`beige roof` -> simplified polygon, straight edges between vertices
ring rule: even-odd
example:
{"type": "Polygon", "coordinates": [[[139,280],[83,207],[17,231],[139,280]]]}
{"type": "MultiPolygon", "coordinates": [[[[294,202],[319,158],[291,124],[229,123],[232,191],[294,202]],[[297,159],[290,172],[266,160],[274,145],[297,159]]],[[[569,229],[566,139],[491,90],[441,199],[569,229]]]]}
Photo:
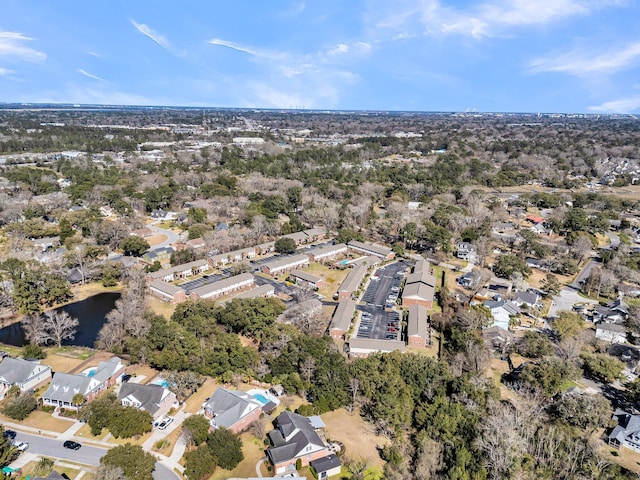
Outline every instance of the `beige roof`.
{"type": "Polygon", "coordinates": [[[433,301],[434,295],[434,289],[433,287],[420,282],[416,282],[405,286],[402,293],[402,298],[416,298],[423,299],[429,301],[433,301]]]}
{"type": "Polygon", "coordinates": [[[161,280],[153,280],[149,285],[150,288],[172,296],[180,292],[184,292],[184,289],[163,281],[161,280]]]}
{"type": "Polygon", "coordinates": [[[206,285],[202,286],[191,291],[190,293],[198,296],[199,297],[205,297],[209,294],[216,292],[220,292],[224,293],[225,290],[229,290],[244,283],[253,283],[254,279],[253,275],[250,273],[245,273],[234,276],[206,285]]]}
{"type": "Polygon", "coordinates": [[[428,331],[427,308],[422,305],[412,305],[409,307],[408,318],[408,326],[407,333],[409,337],[414,336],[418,336],[426,339],[429,336],[428,331]]]}
{"type": "Polygon", "coordinates": [[[208,261],[203,259],[204,260],[198,260],[191,262],[179,265],[169,268],[165,269],[161,269],[155,272],[151,272],[148,274],[151,278],[156,279],[162,278],[168,275],[171,275],[175,273],[181,272],[195,268],[199,268],[203,266],[208,266],[208,261]]]}
{"type": "Polygon", "coordinates": [[[350,328],[351,321],[354,315],[356,306],[356,302],[352,299],[348,299],[340,302],[333,315],[332,320],[330,326],[330,330],[335,329],[341,330],[346,332],[350,328]]]}
{"type": "Polygon", "coordinates": [[[436,281],[435,276],[431,274],[427,271],[417,271],[412,273],[407,276],[406,284],[410,284],[418,282],[421,282],[425,284],[430,286],[435,287],[436,281]]]}
{"type": "Polygon", "coordinates": [[[340,286],[338,290],[339,291],[353,292],[358,289],[367,271],[367,265],[361,265],[356,267],[349,273],[340,286]]]}
{"type": "Polygon", "coordinates": [[[302,255],[297,255],[285,257],[280,259],[269,262],[263,264],[263,267],[266,267],[270,269],[276,269],[289,266],[295,266],[310,262],[309,261],[309,257],[305,254],[300,254],[302,255]]]}
{"type": "Polygon", "coordinates": [[[381,257],[385,257],[391,253],[391,249],[387,247],[360,242],[355,240],[353,240],[348,243],[348,246],[359,250],[368,252],[381,257]]]}
{"type": "Polygon", "coordinates": [[[265,284],[260,286],[259,286],[250,290],[243,292],[232,298],[235,299],[248,299],[266,296],[273,295],[274,291],[275,291],[273,285],[269,284],[265,284]]]}
{"type": "Polygon", "coordinates": [[[324,279],[321,278],[321,277],[314,275],[311,274],[301,270],[300,270],[295,269],[290,272],[290,276],[299,278],[310,283],[312,283],[316,284],[324,279]]]}
{"type": "Polygon", "coordinates": [[[349,341],[349,349],[351,353],[366,353],[399,351],[404,352],[405,350],[405,346],[404,342],[395,340],[361,339],[363,338],[352,337],[349,341]]]}

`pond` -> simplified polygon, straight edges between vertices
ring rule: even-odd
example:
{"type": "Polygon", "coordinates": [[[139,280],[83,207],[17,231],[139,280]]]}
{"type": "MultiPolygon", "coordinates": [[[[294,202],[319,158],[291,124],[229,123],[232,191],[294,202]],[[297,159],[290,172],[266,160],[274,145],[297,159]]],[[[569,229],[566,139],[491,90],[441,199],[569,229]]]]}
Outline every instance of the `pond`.
{"type": "MultiPolygon", "coordinates": [[[[106,316],[114,307],[116,300],[120,297],[120,293],[103,293],[89,297],[87,299],[69,304],[59,308],[58,310],[66,311],[70,315],[78,319],[79,323],[74,340],[65,340],[62,345],[71,345],[87,347],[93,347],[98,334],[106,320],[106,316]]],[[[9,326],[0,329],[0,343],[16,346],[22,346],[26,343],[19,321],[9,326]]]]}

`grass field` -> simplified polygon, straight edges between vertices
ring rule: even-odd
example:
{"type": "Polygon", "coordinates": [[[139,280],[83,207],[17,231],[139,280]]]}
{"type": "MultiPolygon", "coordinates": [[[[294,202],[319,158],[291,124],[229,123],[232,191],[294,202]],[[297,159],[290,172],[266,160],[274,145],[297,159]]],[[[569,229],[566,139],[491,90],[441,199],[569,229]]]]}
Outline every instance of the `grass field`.
{"type": "Polygon", "coordinates": [[[200,408],[205,399],[213,394],[214,390],[218,388],[219,384],[213,379],[208,376],[206,380],[203,384],[198,390],[197,392],[187,399],[186,404],[185,411],[192,413],[196,413],[200,408]]]}
{"type": "Polygon", "coordinates": [[[266,447],[263,442],[248,432],[244,432],[240,437],[242,441],[243,447],[244,460],[238,464],[236,468],[230,471],[218,468],[210,480],[221,480],[231,478],[241,478],[256,477],[256,465],[259,460],[264,457],[264,450],[266,447]]]}
{"type": "Polygon", "coordinates": [[[345,455],[350,458],[358,458],[367,459],[371,464],[382,468],[384,461],[378,456],[376,446],[384,446],[391,441],[387,438],[376,435],[371,424],[365,421],[358,413],[350,414],[344,409],[340,409],[321,415],[322,419],[326,425],[326,435],[332,441],[338,441],[343,443],[345,447],[345,455]]]}
{"type": "Polygon", "coordinates": [[[167,240],[167,236],[163,234],[159,235],[156,235],[144,238],[149,244],[151,246],[157,245],[167,240]]]}
{"type": "Polygon", "coordinates": [[[66,420],[52,417],[50,413],[37,410],[29,415],[25,420],[18,422],[4,415],[0,414],[0,419],[2,422],[19,423],[24,426],[60,433],[64,432],[73,425],[73,420],[66,420]]]}

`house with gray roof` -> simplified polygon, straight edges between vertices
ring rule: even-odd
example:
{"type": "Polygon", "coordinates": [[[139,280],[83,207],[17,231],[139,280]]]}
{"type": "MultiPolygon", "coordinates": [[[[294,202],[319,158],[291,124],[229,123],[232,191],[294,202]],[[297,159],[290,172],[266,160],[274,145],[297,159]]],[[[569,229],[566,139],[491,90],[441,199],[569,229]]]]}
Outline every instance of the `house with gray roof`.
{"type": "Polygon", "coordinates": [[[210,419],[210,423],[213,428],[225,428],[235,433],[239,433],[247,429],[252,422],[259,418],[263,411],[264,404],[251,395],[245,392],[220,387],[214,393],[202,406],[206,418],[210,419]]]}
{"type": "Polygon", "coordinates": [[[110,360],[100,362],[96,368],[90,370],[85,374],[56,373],[53,378],[46,392],[43,393],[42,400],[44,405],[70,409],[78,409],[80,405],[74,403],[73,399],[75,395],[82,394],[87,402],[94,400],[98,395],[106,390],[120,381],[121,377],[125,370],[125,366],[121,363],[121,359],[113,356],[110,360]]]}
{"type": "Polygon", "coordinates": [[[161,385],[151,384],[139,384],[126,382],[121,385],[118,395],[118,400],[120,400],[123,406],[129,406],[145,410],[151,414],[154,419],[160,418],[168,413],[171,408],[177,406],[177,399],[175,394],[161,385]]]}
{"type": "Polygon", "coordinates": [[[0,364],[0,399],[3,399],[9,389],[15,385],[19,387],[21,391],[28,391],[36,388],[44,384],[50,380],[52,376],[51,368],[45,365],[41,365],[39,361],[26,360],[9,357],[5,357],[0,364]]]}
{"type": "Polygon", "coordinates": [[[324,424],[315,424],[310,417],[306,417],[289,411],[285,411],[276,418],[275,429],[267,434],[272,445],[266,449],[266,454],[274,469],[276,476],[296,469],[296,463],[299,459],[302,466],[307,466],[310,462],[327,456],[331,453],[319,435],[317,429],[324,424]]]}
{"type": "Polygon", "coordinates": [[[530,308],[534,308],[538,305],[539,297],[536,293],[527,291],[525,292],[517,292],[514,296],[512,302],[519,307],[524,305],[530,308]]]}
{"type": "Polygon", "coordinates": [[[618,448],[624,447],[628,448],[636,452],[640,453],[640,415],[634,415],[619,409],[614,412],[612,419],[618,422],[617,426],[615,426],[608,436],[608,444],[618,448]]]}
{"type": "Polygon", "coordinates": [[[493,320],[492,326],[497,326],[505,330],[509,330],[509,327],[511,318],[520,314],[520,308],[512,302],[503,300],[499,300],[497,301],[486,301],[483,305],[490,310],[493,320]]]}
{"type": "Polygon", "coordinates": [[[376,352],[385,353],[396,351],[405,352],[405,342],[398,340],[373,339],[354,337],[349,338],[348,352],[350,357],[355,358],[365,358],[369,355],[376,352]]]}

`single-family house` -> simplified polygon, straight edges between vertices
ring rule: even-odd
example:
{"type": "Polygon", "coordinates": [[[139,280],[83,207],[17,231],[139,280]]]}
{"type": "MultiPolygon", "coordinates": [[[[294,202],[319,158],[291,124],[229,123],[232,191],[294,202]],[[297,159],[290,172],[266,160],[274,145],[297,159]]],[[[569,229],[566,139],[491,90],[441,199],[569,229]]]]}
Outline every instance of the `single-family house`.
{"type": "Polygon", "coordinates": [[[618,422],[608,436],[608,444],[618,448],[623,447],[628,448],[636,452],[640,453],[640,415],[634,415],[625,411],[617,409],[614,413],[612,419],[618,422]]]}
{"type": "Polygon", "coordinates": [[[627,330],[625,326],[621,324],[613,323],[601,322],[596,325],[596,338],[608,342],[612,344],[622,343],[626,343],[627,339],[627,330]]]}
{"type": "Polygon", "coordinates": [[[476,247],[472,244],[468,242],[460,242],[456,244],[456,257],[463,260],[470,262],[475,262],[477,255],[476,247]]]}
{"type": "Polygon", "coordinates": [[[123,406],[129,406],[145,410],[155,419],[159,418],[165,415],[173,408],[177,406],[177,399],[175,394],[162,385],[148,384],[141,384],[126,382],[121,385],[118,395],[118,400],[120,400],[123,406]]]}
{"type": "Polygon", "coordinates": [[[130,233],[131,236],[135,236],[139,237],[144,238],[150,237],[154,235],[153,231],[150,228],[146,227],[142,227],[144,228],[137,229],[131,232],[130,233]]]}
{"type": "Polygon", "coordinates": [[[410,305],[407,320],[407,342],[408,346],[424,348],[431,343],[430,327],[429,326],[426,307],[418,304],[410,305]]]}
{"type": "Polygon", "coordinates": [[[509,330],[509,327],[511,318],[520,314],[520,308],[516,305],[509,301],[503,300],[497,301],[488,301],[484,302],[484,306],[490,310],[493,320],[492,326],[497,326],[505,330],[509,330]]]}
{"type": "Polygon", "coordinates": [[[307,466],[310,462],[327,456],[331,453],[319,435],[317,429],[325,427],[319,417],[306,417],[289,411],[285,411],[276,418],[275,429],[267,434],[272,445],[266,449],[266,454],[274,469],[274,474],[279,475],[296,469],[296,463],[299,459],[302,466],[307,466]]]}
{"type": "Polygon", "coordinates": [[[263,410],[263,404],[250,394],[241,391],[228,389],[220,387],[214,393],[202,406],[206,418],[210,419],[210,423],[213,428],[225,428],[235,433],[239,433],[245,430],[254,421],[259,418],[263,410]]]}
{"type": "Polygon", "coordinates": [[[293,269],[289,274],[289,278],[298,285],[305,289],[316,290],[326,287],[326,281],[322,278],[311,274],[301,270],[293,269]]]}
{"type": "Polygon", "coordinates": [[[79,394],[83,395],[86,401],[90,402],[94,399],[101,393],[118,382],[125,370],[125,366],[121,363],[121,359],[117,357],[113,357],[109,360],[100,362],[98,366],[93,370],[86,374],[55,373],[47,391],[43,393],[42,398],[43,404],[49,406],[61,407],[69,409],[76,409],[80,406],[74,403],[73,399],[75,395],[79,394]]]}
{"type": "Polygon", "coordinates": [[[343,338],[350,327],[355,313],[356,303],[354,299],[348,298],[341,301],[334,312],[329,328],[329,335],[335,339],[343,338]]]}
{"type": "Polygon", "coordinates": [[[480,279],[480,274],[474,271],[470,271],[459,277],[458,276],[457,283],[460,285],[468,288],[475,287],[478,283],[480,279]]]}
{"type": "Polygon", "coordinates": [[[538,306],[538,302],[540,298],[536,293],[528,291],[524,292],[517,292],[514,296],[512,302],[519,307],[521,307],[524,305],[530,308],[534,308],[538,306]]]}
{"type": "Polygon", "coordinates": [[[43,365],[38,361],[18,359],[6,356],[0,363],[0,399],[3,399],[10,388],[15,385],[19,387],[22,392],[32,390],[44,384],[50,380],[52,376],[51,367],[43,365]]]}
{"type": "Polygon", "coordinates": [[[339,475],[341,472],[341,468],[342,464],[339,458],[334,453],[329,455],[315,460],[310,461],[310,465],[315,473],[314,477],[320,480],[324,480],[332,476],[339,475]]]}

